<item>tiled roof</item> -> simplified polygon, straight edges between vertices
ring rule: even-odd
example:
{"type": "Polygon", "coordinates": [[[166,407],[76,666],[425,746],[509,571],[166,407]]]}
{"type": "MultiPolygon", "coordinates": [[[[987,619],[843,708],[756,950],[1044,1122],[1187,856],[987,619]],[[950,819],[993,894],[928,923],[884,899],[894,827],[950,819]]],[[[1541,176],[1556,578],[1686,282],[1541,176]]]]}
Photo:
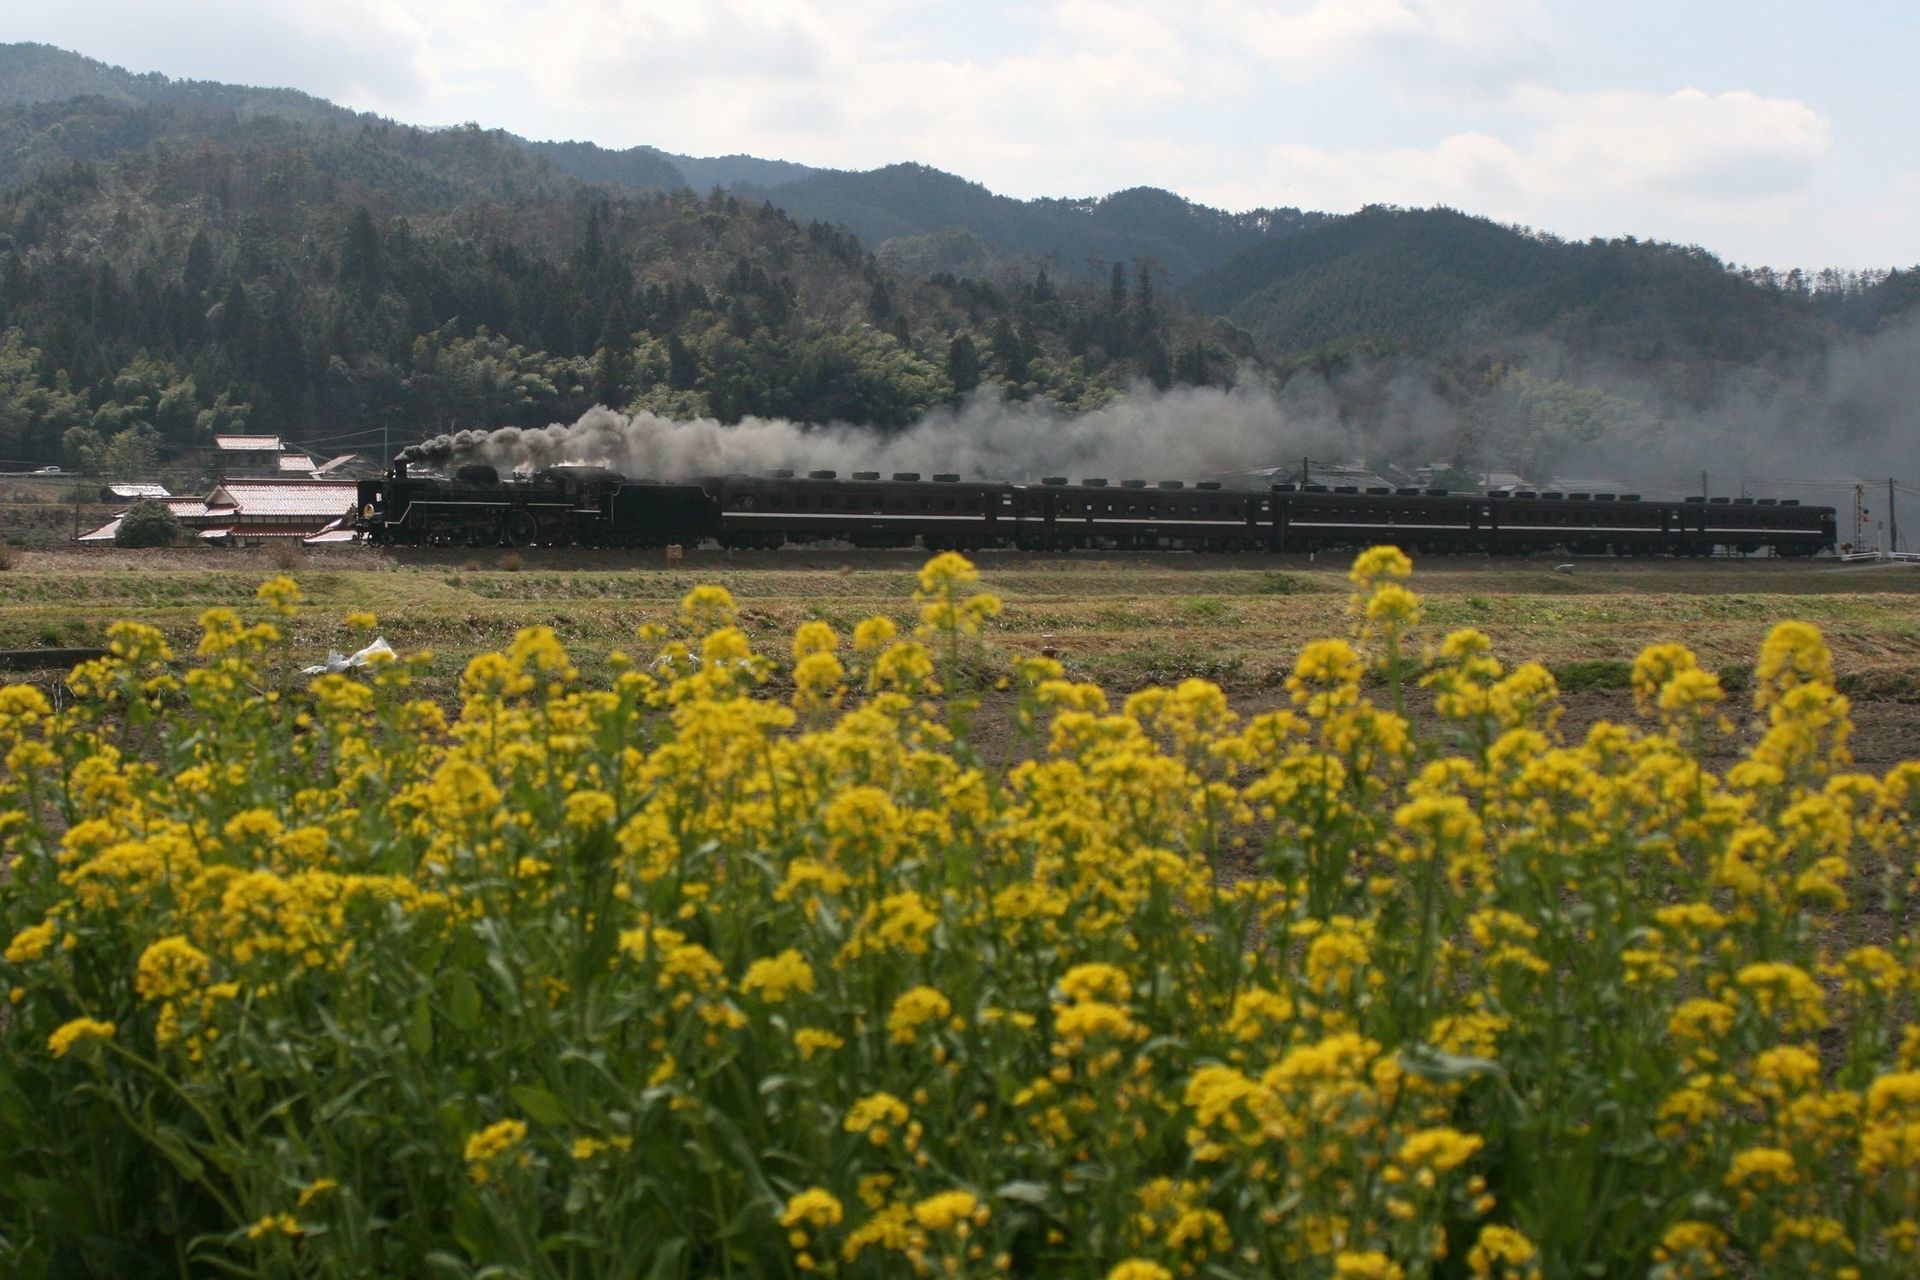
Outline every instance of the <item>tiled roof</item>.
{"type": "Polygon", "coordinates": [[[214,439],[215,447],[224,451],[267,451],[278,452],[282,447],[280,438],[276,435],[216,435],[214,439]]]}
{"type": "Polygon", "coordinates": [[[315,465],[312,459],[302,454],[283,453],[276,460],[278,471],[285,473],[303,473],[310,474],[315,471],[315,465]]]}
{"type": "Polygon", "coordinates": [[[345,464],[355,460],[360,456],[356,453],[339,455],[314,469],[316,475],[324,475],[331,472],[345,464]]]}
{"type": "Polygon", "coordinates": [[[165,485],[154,483],[115,483],[105,487],[115,497],[127,499],[154,498],[166,498],[171,496],[165,485]]]}
{"type": "Polygon", "coordinates": [[[122,517],[116,516],[104,525],[87,533],[80,535],[76,540],[82,542],[113,542],[122,522],[122,517]]]}
{"type": "Polygon", "coordinates": [[[333,519],[353,507],[358,488],[353,482],[303,480],[227,481],[209,496],[209,505],[215,505],[218,499],[225,498],[232,502],[241,516],[269,516],[297,518],[333,519]]]}

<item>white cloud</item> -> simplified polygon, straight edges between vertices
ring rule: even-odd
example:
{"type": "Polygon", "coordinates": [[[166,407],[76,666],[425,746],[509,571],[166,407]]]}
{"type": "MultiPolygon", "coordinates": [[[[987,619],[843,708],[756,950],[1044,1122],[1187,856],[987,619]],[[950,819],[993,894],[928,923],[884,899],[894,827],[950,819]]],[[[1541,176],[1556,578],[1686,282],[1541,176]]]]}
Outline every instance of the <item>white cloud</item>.
{"type": "Polygon", "coordinates": [[[1730,91],[1681,88],[1636,65],[1594,63],[1571,0],[285,0],[184,0],[164,10],[123,0],[72,0],[35,9],[9,37],[47,39],[133,68],[246,82],[286,84],[416,123],[480,122],[527,134],[709,154],[738,151],[842,168],[921,160],[1014,195],[1087,195],[1150,183],[1231,208],[1286,204],[1343,210],[1366,202],[1439,203],[1579,234],[1634,231],[1720,244],[1717,227],[1739,232],[1846,221],[1808,213],[1837,172],[1835,128],[1812,96],[1736,70],[1730,91]]]}
{"type": "Polygon", "coordinates": [[[1690,88],[1662,95],[1624,91],[1566,94],[1535,89],[1520,100],[1545,121],[1529,158],[1551,181],[1640,190],[1652,195],[1718,203],[1738,203],[1804,189],[1831,148],[1829,123],[1805,103],[1739,91],[1711,94],[1690,88]]]}
{"type": "Polygon", "coordinates": [[[1565,93],[1535,89],[1516,95],[1508,131],[1463,131],[1426,146],[1340,149],[1301,143],[1279,143],[1250,159],[1246,175],[1228,183],[1209,183],[1197,172],[1190,188],[1200,198],[1241,208],[1261,201],[1259,192],[1286,189],[1288,203],[1345,210],[1363,203],[1446,204],[1512,221],[1542,222],[1599,233],[1670,225],[1673,239],[1706,216],[1751,223],[1793,217],[1820,180],[1831,146],[1830,127],[1805,103],[1737,91],[1711,95],[1691,89],[1666,94],[1620,91],[1565,93]]]}
{"type": "Polygon", "coordinates": [[[1357,73],[1369,75],[1380,93],[1398,97],[1467,92],[1477,95],[1497,93],[1547,65],[1555,44],[1554,26],[1540,0],[1314,0],[1306,4],[1277,4],[1267,0],[1204,0],[1199,11],[1204,21],[1250,53],[1265,70],[1296,80],[1322,82],[1357,73]]]}

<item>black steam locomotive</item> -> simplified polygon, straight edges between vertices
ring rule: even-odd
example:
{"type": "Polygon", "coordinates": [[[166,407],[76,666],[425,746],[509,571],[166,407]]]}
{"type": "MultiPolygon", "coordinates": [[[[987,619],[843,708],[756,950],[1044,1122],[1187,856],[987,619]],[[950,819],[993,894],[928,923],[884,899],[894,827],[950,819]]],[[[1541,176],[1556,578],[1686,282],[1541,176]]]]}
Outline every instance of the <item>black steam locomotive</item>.
{"type": "Polygon", "coordinates": [[[483,463],[459,466],[451,477],[414,472],[400,462],[385,478],[360,483],[355,527],[381,545],[656,546],[714,540],[725,547],[762,548],[831,540],[872,547],[1243,551],[1304,551],[1391,542],[1414,552],[1522,552],[1544,550],[1623,555],[1706,555],[1718,549],[1808,557],[1835,544],[1835,510],[1771,498],[1647,500],[1636,494],[1521,491],[1481,494],[1441,490],[1277,485],[1247,491],[1210,483],[1043,479],[1038,485],[962,481],[958,475],[858,472],[845,479],[830,471],[719,476],[686,483],[635,481],[603,468],[564,465],[509,479],[483,463]]]}

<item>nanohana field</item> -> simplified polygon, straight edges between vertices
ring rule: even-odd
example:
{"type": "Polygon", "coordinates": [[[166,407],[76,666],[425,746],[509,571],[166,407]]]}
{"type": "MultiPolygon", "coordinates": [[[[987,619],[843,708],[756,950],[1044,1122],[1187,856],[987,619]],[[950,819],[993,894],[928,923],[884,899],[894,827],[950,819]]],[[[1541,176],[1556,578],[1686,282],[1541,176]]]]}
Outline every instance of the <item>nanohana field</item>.
{"type": "Polygon", "coordinates": [[[1815,627],[1774,627],[1738,700],[1678,642],[1648,647],[1632,666],[1638,720],[1562,737],[1554,676],[1534,663],[1505,667],[1480,631],[1430,631],[1404,555],[1382,546],[1355,560],[1350,616],[1297,655],[1287,708],[1243,719],[1203,680],[1113,700],[1043,656],[988,670],[978,632],[1001,608],[963,557],[941,554],[920,572],[916,633],[876,616],[843,636],[812,620],[781,654],[756,653],[724,589],[694,589],[674,629],[644,628],[603,685],[585,682],[551,631],[535,628],[467,665],[455,706],[420,697],[421,652],[351,675],[302,676],[278,625],[303,607],[298,585],[276,577],[247,610],[209,609],[191,656],[139,621],[112,628],[113,657],[75,669],[59,707],[33,686],[0,687],[0,1272],[23,1276],[483,1277],[1054,1276],[1117,1280],[1189,1277],[1908,1277],[1920,1272],[1920,1024],[1915,1023],[1920,760],[1872,776],[1849,770],[1849,706],[1815,627]],[[1011,707],[1013,752],[975,746],[983,699],[1011,707]]]}

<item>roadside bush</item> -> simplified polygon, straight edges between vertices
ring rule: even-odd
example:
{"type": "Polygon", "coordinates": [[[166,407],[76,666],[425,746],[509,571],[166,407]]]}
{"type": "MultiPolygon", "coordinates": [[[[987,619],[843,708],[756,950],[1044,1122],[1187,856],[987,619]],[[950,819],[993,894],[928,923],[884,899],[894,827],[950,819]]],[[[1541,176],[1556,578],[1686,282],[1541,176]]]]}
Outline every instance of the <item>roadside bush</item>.
{"type": "Polygon", "coordinates": [[[280,627],[301,608],[294,581],[264,583],[253,616],[212,608],[188,663],[150,626],[115,624],[111,657],[71,673],[76,702],[56,712],[32,687],[0,688],[0,989],[0,1254],[9,1275],[892,1276],[1244,1277],[1912,1276],[1920,1234],[1920,1033],[1914,1009],[1920,762],[1875,777],[1849,770],[1849,712],[1816,629],[1781,623],[1753,667],[1753,736],[1723,776],[1700,763],[1733,731],[1723,690],[1680,644],[1652,646],[1629,669],[1641,721],[1562,740],[1554,677],[1535,663],[1506,668],[1477,630],[1425,638],[1405,556],[1377,547],[1355,562],[1351,634],[1306,645],[1286,681],[1291,706],[1242,720],[1204,680],[1110,699],[1038,657],[1005,673],[1020,762],[997,767],[976,748],[978,631],[1000,608],[960,556],[939,555],[920,574],[916,633],[870,617],[846,636],[810,620],[778,659],[755,652],[726,591],[702,586],[592,687],[544,627],[468,664],[451,710],[414,696],[425,654],[293,683],[280,627]],[[1423,741],[1406,716],[1417,699],[1440,726],[1423,741]]]}
{"type": "Polygon", "coordinates": [[[173,545],[185,535],[185,528],[171,510],[161,502],[143,498],[134,503],[127,511],[114,535],[116,545],[135,548],[173,545]]]}

